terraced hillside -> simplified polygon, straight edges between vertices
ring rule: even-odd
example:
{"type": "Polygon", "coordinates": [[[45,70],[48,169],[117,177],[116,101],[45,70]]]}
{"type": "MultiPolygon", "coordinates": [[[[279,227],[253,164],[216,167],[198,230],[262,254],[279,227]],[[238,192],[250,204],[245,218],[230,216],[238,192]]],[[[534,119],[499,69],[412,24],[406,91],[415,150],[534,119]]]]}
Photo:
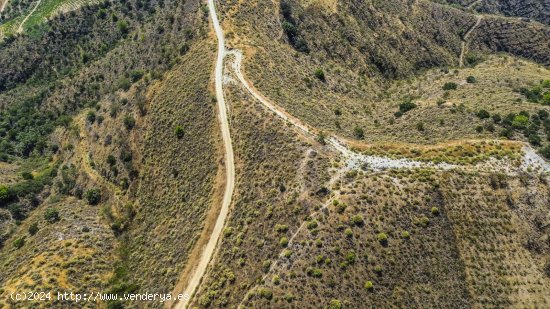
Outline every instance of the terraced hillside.
{"type": "Polygon", "coordinates": [[[81,7],[87,5],[97,4],[100,1],[90,0],[50,0],[28,1],[24,0],[20,1],[17,0],[13,1],[5,1],[2,12],[0,14],[0,37],[3,37],[37,29],[42,24],[61,13],[65,13],[76,10],[81,7]]]}

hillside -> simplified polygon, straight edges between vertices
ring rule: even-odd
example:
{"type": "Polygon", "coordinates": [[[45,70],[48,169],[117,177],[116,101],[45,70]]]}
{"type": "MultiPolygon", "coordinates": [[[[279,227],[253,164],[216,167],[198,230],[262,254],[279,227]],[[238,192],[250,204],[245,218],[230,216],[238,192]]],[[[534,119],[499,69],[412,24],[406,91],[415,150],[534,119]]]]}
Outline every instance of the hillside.
{"type": "Polygon", "coordinates": [[[203,308],[549,308],[550,304],[550,54],[547,6],[545,1],[311,0],[244,1],[222,0],[106,1],[8,0],[0,18],[0,307],[203,308]],[[110,296],[81,303],[56,299],[45,302],[13,300],[13,294],[30,291],[102,293],[110,296]],[[185,295],[184,299],[123,301],[125,295],[185,295]]]}

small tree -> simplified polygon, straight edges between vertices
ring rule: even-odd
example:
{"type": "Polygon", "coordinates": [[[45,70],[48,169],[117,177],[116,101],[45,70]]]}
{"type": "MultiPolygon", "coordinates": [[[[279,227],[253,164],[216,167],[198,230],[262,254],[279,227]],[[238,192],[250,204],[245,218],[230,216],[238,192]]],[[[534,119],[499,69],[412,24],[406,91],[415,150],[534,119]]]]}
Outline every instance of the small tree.
{"type": "Polygon", "coordinates": [[[352,238],[353,236],[353,232],[351,228],[346,228],[348,229],[345,229],[344,233],[347,238],[352,238]]]}
{"type": "Polygon", "coordinates": [[[490,118],[490,113],[487,111],[483,109],[479,110],[477,114],[478,118],[482,119],[486,119],[490,118]]]}
{"type": "Polygon", "coordinates": [[[0,206],[7,204],[7,203],[12,197],[11,193],[8,187],[4,185],[0,185],[0,206]]]}
{"type": "Polygon", "coordinates": [[[124,124],[127,130],[130,130],[134,128],[135,126],[135,120],[133,116],[131,115],[126,115],[124,119],[124,124]]]}
{"type": "Polygon", "coordinates": [[[370,290],[372,290],[374,287],[374,285],[372,281],[366,281],[364,285],[365,289],[370,290]]]}
{"type": "Polygon", "coordinates": [[[324,82],[325,80],[326,82],[325,74],[323,70],[324,69],[318,68],[315,71],[315,75],[319,80],[324,82]]]}
{"type": "Polygon", "coordinates": [[[543,148],[540,150],[540,154],[547,159],[549,159],[550,161],[550,145],[547,145],[547,146],[543,148]]]}
{"type": "Polygon", "coordinates": [[[444,90],[446,91],[451,90],[456,90],[458,86],[456,83],[452,82],[448,82],[444,84],[443,89],[444,90]]]}
{"type": "Polygon", "coordinates": [[[379,233],[377,236],[378,241],[383,244],[386,244],[388,240],[388,238],[386,234],[384,233],[379,233]]]}
{"type": "Polygon", "coordinates": [[[178,139],[181,139],[184,135],[184,130],[182,126],[178,125],[177,125],[175,129],[175,134],[178,139]]]}
{"type": "Polygon", "coordinates": [[[110,166],[114,166],[116,163],[116,159],[113,155],[109,155],[107,158],[107,162],[110,166]]]}
{"type": "Polygon", "coordinates": [[[327,137],[325,133],[322,130],[317,137],[317,141],[322,145],[326,145],[326,137],[327,137]]]}
{"type": "Polygon", "coordinates": [[[98,189],[90,189],[85,192],[85,197],[87,201],[90,205],[97,205],[101,200],[101,191],[98,189]]]}
{"type": "Polygon", "coordinates": [[[364,220],[362,216],[361,215],[357,215],[352,218],[352,223],[357,226],[360,226],[364,224],[364,220]]]}
{"type": "Polygon", "coordinates": [[[124,35],[126,35],[129,31],[128,27],[128,23],[124,20],[120,20],[119,22],[118,20],[117,26],[120,32],[124,35]]]}
{"type": "Polygon", "coordinates": [[[343,308],[343,306],[341,302],[337,299],[332,299],[329,304],[329,308],[332,309],[339,309],[343,308]]]}
{"type": "Polygon", "coordinates": [[[364,139],[364,131],[362,127],[356,126],[353,130],[353,135],[358,139],[364,139]]]}
{"type": "Polygon", "coordinates": [[[529,117],[524,115],[520,115],[522,114],[515,116],[512,122],[512,126],[516,129],[525,129],[527,126],[529,122],[529,117]]]}
{"type": "Polygon", "coordinates": [[[19,249],[24,246],[25,242],[25,238],[23,237],[19,238],[14,241],[14,247],[17,249],[19,249]]]}
{"type": "Polygon", "coordinates": [[[23,179],[27,180],[31,180],[35,177],[31,174],[33,173],[27,172],[23,172],[22,175],[23,179]]]}
{"type": "Polygon", "coordinates": [[[28,230],[28,231],[31,236],[36,234],[38,231],[39,230],[37,222],[32,223],[29,227],[28,230]]]}
{"type": "Polygon", "coordinates": [[[96,119],[96,115],[95,112],[91,111],[90,110],[87,114],[86,118],[87,122],[92,123],[94,123],[96,119]]]}
{"type": "Polygon", "coordinates": [[[54,208],[48,208],[44,214],[44,218],[47,222],[52,223],[57,221],[60,219],[59,212],[54,208]]]}

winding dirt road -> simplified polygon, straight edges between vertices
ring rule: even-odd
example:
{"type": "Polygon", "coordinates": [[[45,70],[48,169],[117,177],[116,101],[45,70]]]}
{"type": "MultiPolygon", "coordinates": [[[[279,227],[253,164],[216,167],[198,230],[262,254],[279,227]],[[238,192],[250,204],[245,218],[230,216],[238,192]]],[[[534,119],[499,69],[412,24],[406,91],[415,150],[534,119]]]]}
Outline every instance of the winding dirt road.
{"type": "Polygon", "coordinates": [[[24,29],[23,30],[23,26],[29,18],[33,14],[40,4],[42,0],[38,0],[38,1],[34,7],[29,13],[23,20],[20,24],[17,30],[18,33],[22,33],[24,29]]]}
{"type": "Polygon", "coordinates": [[[218,53],[215,71],[215,84],[217,103],[219,111],[219,116],[220,125],[225,151],[225,157],[226,185],[221,209],[207,244],[205,246],[198,264],[187,284],[183,293],[189,297],[174,305],[175,308],[186,308],[191,299],[191,297],[198,287],[206,271],[208,265],[213,256],[219,240],[228,214],[235,185],[235,172],[234,157],[227,110],[223,90],[223,66],[225,54],[225,47],[224,34],[219,23],[213,0],[208,0],[208,5],[214,28],[218,42],[218,53]]]}
{"type": "MultiPolygon", "coordinates": [[[[225,38],[217,16],[214,0],[208,0],[209,11],[218,42],[218,53],[215,71],[215,84],[216,94],[219,111],[219,118],[225,150],[226,184],[221,210],[216,220],[214,229],[201,255],[198,265],[191,273],[191,277],[187,282],[183,293],[190,296],[184,300],[175,304],[173,308],[186,308],[199,285],[214,254],[228,215],[234,189],[235,175],[234,157],[226,105],[223,91],[224,67],[224,59],[227,54],[235,57],[232,68],[239,81],[248,92],[268,109],[306,135],[315,137],[317,130],[308,126],[297,118],[291,115],[259,93],[246,79],[242,73],[241,66],[243,56],[241,51],[236,49],[227,51],[225,47],[225,38]]],[[[355,152],[349,148],[346,141],[336,136],[330,136],[327,140],[328,144],[342,155],[348,163],[347,168],[355,168],[360,164],[366,163],[374,170],[428,167],[444,170],[456,168],[456,166],[449,164],[434,164],[405,159],[396,159],[365,155],[355,152]]],[[[460,65],[463,66],[463,60],[469,36],[481,24],[482,16],[477,16],[477,21],[465,34],[463,38],[462,49],[460,57],[460,65]]],[[[294,233],[292,240],[302,229],[303,225],[294,233]]],[[[324,207],[328,207],[330,201],[324,207]]],[[[550,167],[546,166],[549,171],[550,167]]]]}
{"type": "Polygon", "coordinates": [[[476,22],[465,34],[462,39],[461,47],[461,51],[459,61],[459,65],[460,67],[464,67],[464,57],[466,52],[467,46],[467,41],[472,32],[479,26],[481,22],[483,17],[479,15],[478,14],[476,22]]]}
{"type": "Polygon", "coordinates": [[[8,0],[3,0],[5,1],[0,0],[0,13],[3,12],[8,2],[8,0]]]}

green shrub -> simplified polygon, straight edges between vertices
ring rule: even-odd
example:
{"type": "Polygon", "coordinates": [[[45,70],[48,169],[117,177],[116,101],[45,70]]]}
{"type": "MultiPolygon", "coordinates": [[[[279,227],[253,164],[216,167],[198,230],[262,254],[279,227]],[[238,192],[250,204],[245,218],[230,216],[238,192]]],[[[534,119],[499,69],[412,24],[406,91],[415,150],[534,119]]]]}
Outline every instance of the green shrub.
{"type": "Polygon", "coordinates": [[[318,135],[316,140],[322,145],[326,145],[326,139],[327,135],[322,130],[318,135]]]}
{"type": "Polygon", "coordinates": [[[269,260],[264,260],[262,264],[263,271],[267,273],[268,272],[269,272],[271,265],[271,261],[269,260]]]}
{"type": "Polygon", "coordinates": [[[352,224],[357,225],[355,226],[360,226],[364,224],[364,220],[362,216],[358,215],[357,215],[352,218],[352,224]]]}
{"type": "Polygon", "coordinates": [[[179,126],[176,126],[175,130],[175,134],[178,139],[179,139],[183,138],[184,134],[184,130],[182,126],[178,125],[179,126]]]}
{"type": "Polygon", "coordinates": [[[295,296],[289,293],[288,293],[286,294],[285,294],[283,298],[285,298],[283,299],[289,303],[291,303],[293,300],[294,302],[295,296]]]}
{"type": "Polygon", "coordinates": [[[356,126],[353,130],[353,134],[356,139],[364,139],[364,132],[363,128],[356,126]]]}
{"type": "Polygon", "coordinates": [[[32,180],[34,177],[32,173],[26,172],[24,172],[21,174],[23,179],[28,180],[32,180]]]}
{"type": "Polygon", "coordinates": [[[456,90],[458,86],[456,83],[452,82],[447,82],[447,84],[446,82],[442,88],[443,90],[447,91],[452,90],[456,90]]]}
{"type": "Polygon", "coordinates": [[[353,232],[351,228],[347,228],[344,232],[345,236],[348,238],[352,238],[353,234],[353,232]]]}
{"type": "Polygon", "coordinates": [[[383,244],[387,243],[388,239],[387,235],[384,233],[379,233],[378,235],[377,233],[377,238],[379,242],[383,244]]]}
{"type": "Polygon", "coordinates": [[[266,288],[260,288],[257,293],[260,297],[265,299],[270,300],[273,298],[273,294],[271,290],[266,288]]]}
{"type": "Polygon", "coordinates": [[[118,20],[117,26],[119,30],[122,34],[126,35],[129,31],[128,23],[124,20],[120,20],[119,22],[118,20]]]}
{"type": "Polygon", "coordinates": [[[306,270],[306,274],[309,276],[313,277],[318,278],[322,277],[322,270],[320,269],[308,267],[306,270]]]}
{"type": "Polygon", "coordinates": [[[97,205],[101,200],[101,191],[98,189],[90,189],[85,192],[85,197],[89,205],[97,205]]]}
{"type": "Polygon", "coordinates": [[[529,117],[524,115],[520,115],[522,114],[515,116],[512,122],[512,126],[516,129],[525,129],[527,126],[529,122],[529,117]]]}
{"type": "Polygon", "coordinates": [[[19,238],[14,241],[14,247],[17,249],[19,249],[24,246],[25,242],[25,238],[23,237],[19,238]]]}
{"type": "Polygon", "coordinates": [[[13,197],[11,192],[9,188],[8,187],[4,185],[0,185],[0,206],[6,205],[12,198],[13,197]]]}
{"type": "Polygon", "coordinates": [[[355,263],[356,259],[356,254],[353,252],[349,252],[346,256],[345,258],[347,263],[350,264],[351,264],[355,263]]]}
{"type": "Polygon", "coordinates": [[[408,102],[401,103],[399,106],[399,111],[403,113],[405,113],[411,110],[416,108],[417,106],[416,104],[411,101],[406,101],[408,102]]]}
{"type": "Polygon", "coordinates": [[[38,226],[39,225],[35,222],[31,224],[28,229],[28,232],[31,236],[36,234],[38,231],[39,230],[38,226]]]}
{"type": "Polygon", "coordinates": [[[374,287],[374,285],[372,281],[366,281],[364,285],[364,288],[368,290],[372,290],[374,287]]]}
{"type": "Polygon", "coordinates": [[[466,78],[466,82],[472,84],[472,83],[476,83],[477,81],[475,77],[473,76],[469,76],[466,78]]]}
{"type": "Polygon", "coordinates": [[[317,68],[314,73],[316,77],[317,78],[321,81],[323,81],[323,83],[326,79],[325,74],[323,70],[324,69],[318,68],[317,68]]]}
{"type": "Polygon", "coordinates": [[[318,227],[318,225],[317,221],[313,220],[311,222],[310,220],[307,224],[307,228],[310,230],[314,229],[318,227]]]}
{"type": "Polygon", "coordinates": [[[283,256],[286,258],[290,258],[292,255],[292,251],[287,249],[283,251],[283,256]]]}
{"type": "Polygon", "coordinates": [[[436,207],[432,207],[431,209],[431,213],[436,216],[440,214],[439,208],[436,207]]]}
{"type": "Polygon", "coordinates": [[[127,130],[130,130],[134,128],[135,126],[135,120],[133,116],[131,115],[126,115],[123,121],[125,126],[127,130]]]}
{"type": "Polygon", "coordinates": [[[295,25],[288,21],[283,21],[282,26],[283,29],[288,36],[292,38],[296,36],[297,34],[297,29],[295,25]]]}
{"type": "Polygon", "coordinates": [[[132,161],[133,157],[133,155],[131,151],[126,148],[123,148],[121,151],[120,158],[123,162],[127,163],[132,161]]]}
{"type": "Polygon", "coordinates": [[[54,208],[49,208],[45,211],[44,215],[44,219],[50,223],[52,223],[57,221],[60,219],[59,212],[54,208]]]}
{"type": "Polygon", "coordinates": [[[272,283],[275,285],[279,285],[280,283],[280,277],[278,275],[274,275],[272,279],[272,283]]]}
{"type": "Polygon", "coordinates": [[[275,227],[275,231],[278,233],[286,233],[288,230],[288,225],[278,224],[276,224],[275,227]]]}
{"type": "Polygon", "coordinates": [[[529,134],[528,139],[529,143],[534,146],[541,146],[542,141],[539,135],[535,132],[529,134]]]}
{"type": "Polygon", "coordinates": [[[140,80],[144,75],[144,72],[141,70],[135,70],[131,72],[130,75],[132,82],[136,82],[140,80]]]}
{"type": "Polygon", "coordinates": [[[130,80],[131,79],[125,78],[127,77],[123,77],[119,79],[117,87],[119,88],[117,89],[123,89],[121,90],[127,91],[129,90],[132,84],[130,80]]]}
{"type": "Polygon", "coordinates": [[[486,119],[490,118],[490,113],[484,109],[482,109],[478,111],[476,115],[478,116],[478,118],[482,119],[486,119]]]}
{"type": "Polygon", "coordinates": [[[87,114],[86,118],[87,122],[92,123],[94,123],[96,119],[96,115],[95,112],[91,111],[90,110],[87,114]]]}
{"type": "Polygon", "coordinates": [[[342,303],[337,299],[332,299],[329,303],[329,309],[342,309],[343,307],[342,303]]]}
{"type": "Polygon", "coordinates": [[[550,159],[550,145],[547,145],[547,146],[543,148],[540,150],[540,154],[547,159],[550,159]]]}
{"type": "Polygon", "coordinates": [[[116,163],[116,158],[112,155],[108,155],[107,159],[107,163],[111,166],[114,166],[116,163]]]}
{"type": "Polygon", "coordinates": [[[289,242],[288,238],[286,237],[282,237],[279,242],[279,244],[283,247],[287,247],[289,242]]]}

